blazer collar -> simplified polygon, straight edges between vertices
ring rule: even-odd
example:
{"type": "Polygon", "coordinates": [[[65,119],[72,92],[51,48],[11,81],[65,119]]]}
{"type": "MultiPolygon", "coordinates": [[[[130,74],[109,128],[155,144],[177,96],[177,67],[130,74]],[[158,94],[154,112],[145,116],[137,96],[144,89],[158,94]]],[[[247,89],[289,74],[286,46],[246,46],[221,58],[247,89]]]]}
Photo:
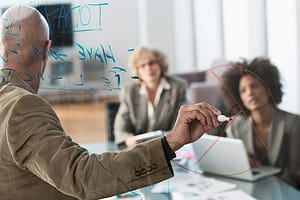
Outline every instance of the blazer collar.
{"type": "MultiPolygon", "coordinates": [[[[171,87],[170,83],[166,80],[167,79],[163,77],[160,82],[159,87],[159,89],[160,87],[162,91],[163,89],[167,90],[171,89],[171,87]]],[[[146,86],[142,83],[141,82],[140,92],[139,90],[140,94],[147,94],[146,86]]]]}
{"type": "MultiPolygon", "coordinates": [[[[284,135],[284,121],[281,116],[278,109],[275,106],[272,111],[272,117],[270,130],[269,139],[268,138],[269,143],[269,147],[267,151],[269,161],[271,165],[275,165],[276,161],[277,161],[284,135]]],[[[252,154],[256,151],[254,151],[253,130],[253,121],[251,117],[248,118],[248,123],[251,127],[247,129],[244,131],[249,132],[246,134],[247,140],[248,141],[250,141],[248,148],[252,154]]]]}
{"type": "Polygon", "coordinates": [[[165,99],[168,98],[166,92],[171,90],[171,85],[167,80],[167,79],[163,77],[160,82],[155,98],[154,102],[155,110],[153,108],[148,97],[148,93],[146,89],[146,87],[142,82],[139,90],[139,94],[140,94],[142,99],[143,99],[141,103],[140,101],[140,106],[142,107],[142,111],[147,113],[144,117],[143,121],[146,122],[148,121],[148,131],[153,130],[155,130],[158,125],[158,123],[162,123],[160,121],[161,117],[161,112],[166,105],[164,105],[165,99]],[[150,123],[149,119],[151,118],[155,119],[150,123]],[[165,92],[163,91],[166,90],[165,92]]]}
{"type": "Polygon", "coordinates": [[[271,124],[271,128],[269,138],[269,150],[268,154],[271,165],[275,165],[276,161],[277,161],[284,135],[284,121],[280,114],[278,109],[274,107],[273,112],[271,124]]]}
{"type": "MultiPolygon", "coordinates": [[[[158,87],[155,97],[154,101],[154,105],[156,108],[158,104],[159,104],[163,90],[169,90],[171,89],[171,85],[169,84],[165,78],[162,78],[158,87]]],[[[150,108],[151,109],[153,110],[150,112],[154,113],[153,107],[150,106],[152,106],[149,99],[147,90],[145,85],[141,83],[140,94],[146,96],[148,100],[147,101],[149,109],[148,108],[148,112],[150,108]]]]}
{"type": "Polygon", "coordinates": [[[254,134],[253,131],[253,121],[251,117],[248,117],[248,118],[245,125],[241,127],[243,127],[242,133],[243,132],[244,132],[246,133],[242,135],[246,138],[243,138],[244,141],[248,141],[250,142],[245,142],[246,148],[247,150],[248,148],[249,153],[254,154],[255,152],[254,148],[253,135],[254,134]]]}
{"type": "Polygon", "coordinates": [[[34,91],[29,84],[24,81],[13,69],[4,68],[0,68],[0,85],[10,85],[19,87],[24,89],[32,93],[36,93],[34,91]]]}

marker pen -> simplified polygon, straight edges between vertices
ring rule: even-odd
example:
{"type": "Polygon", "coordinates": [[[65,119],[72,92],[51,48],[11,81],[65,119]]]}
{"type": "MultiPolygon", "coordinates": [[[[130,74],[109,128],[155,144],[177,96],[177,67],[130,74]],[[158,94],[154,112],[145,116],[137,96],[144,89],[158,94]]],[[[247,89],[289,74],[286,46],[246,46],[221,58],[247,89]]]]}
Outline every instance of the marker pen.
{"type": "Polygon", "coordinates": [[[217,120],[220,122],[231,121],[234,119],[232,117],[228,117],[224,115],[218,115],[217,120]]]}

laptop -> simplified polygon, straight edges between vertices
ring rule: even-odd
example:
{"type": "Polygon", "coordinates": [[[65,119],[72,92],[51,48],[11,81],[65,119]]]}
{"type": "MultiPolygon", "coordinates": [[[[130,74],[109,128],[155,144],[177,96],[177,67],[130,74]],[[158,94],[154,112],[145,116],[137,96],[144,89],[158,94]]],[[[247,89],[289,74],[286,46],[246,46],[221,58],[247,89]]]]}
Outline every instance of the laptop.
{"type": "Polygon", "coordinates": [[[249,181],[253,181],[269,176],[279,173],[280,169],[272,167],[266,166],[260,166],[256,168],[251,168],[250,165],[245,147],[243,143],[240,139],[227,138],[204,134],[201,138],[192,144],[199,168],[205,173],[207,173],[245,180],[249,181]]]}

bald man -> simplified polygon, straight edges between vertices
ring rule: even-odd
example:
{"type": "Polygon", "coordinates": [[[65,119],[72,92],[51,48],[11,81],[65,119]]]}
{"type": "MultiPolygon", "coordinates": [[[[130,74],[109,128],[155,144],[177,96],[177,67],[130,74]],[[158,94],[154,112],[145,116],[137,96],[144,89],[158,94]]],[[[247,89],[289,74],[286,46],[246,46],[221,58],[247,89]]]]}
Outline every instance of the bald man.
{"type": "Polygon", "coordinates": [[[173,172],[169,161],[175,157],[174,152],[186,144],[195,141],[206,131],[219,125],[216,115],[220,114],[218,110],[208,104],[204,103],[181,107],[174,128],[168,136],[157,139],[138,145],[134,148],[116,153],[110,152],[99,155],[89,155],[88,151],[76,144],[64,132],[59,120],[50,105],[42,98],[36,94],[39,87],[40,77],[45,68],[51,43],[49,39],[49,28],[43,16],[35,8],[24,6],[16,6],[7,10],[0,19],[0,61],[2,61],[0,73],[0,134],[0,199],[56,200],[77,199],[97,199],[118,194],[159,182],[173,176],[173,172]]]}

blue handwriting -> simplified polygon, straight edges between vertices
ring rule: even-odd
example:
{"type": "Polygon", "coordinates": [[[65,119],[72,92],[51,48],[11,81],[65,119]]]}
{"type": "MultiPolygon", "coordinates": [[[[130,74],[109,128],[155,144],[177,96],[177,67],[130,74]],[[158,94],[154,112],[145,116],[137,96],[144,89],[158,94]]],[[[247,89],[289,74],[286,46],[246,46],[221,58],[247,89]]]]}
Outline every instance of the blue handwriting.
{"type": "Polygon", "coordinates": [[[75,44],[79,49],[78,54],[79,52],[80,57],[78,58],[81,60],[98,60],[102,63],[106,63],[104,64],[108,65],[108,59],[110,59],[114,64],[116,61],[116,60],[113,54],[112,49],[110,45],[108,45],[109,53],[106,52],[104,47],[101,43],[100,47],[92,48],[87,48],[82,45],[79,43],[75,43],[75,44]]]}

